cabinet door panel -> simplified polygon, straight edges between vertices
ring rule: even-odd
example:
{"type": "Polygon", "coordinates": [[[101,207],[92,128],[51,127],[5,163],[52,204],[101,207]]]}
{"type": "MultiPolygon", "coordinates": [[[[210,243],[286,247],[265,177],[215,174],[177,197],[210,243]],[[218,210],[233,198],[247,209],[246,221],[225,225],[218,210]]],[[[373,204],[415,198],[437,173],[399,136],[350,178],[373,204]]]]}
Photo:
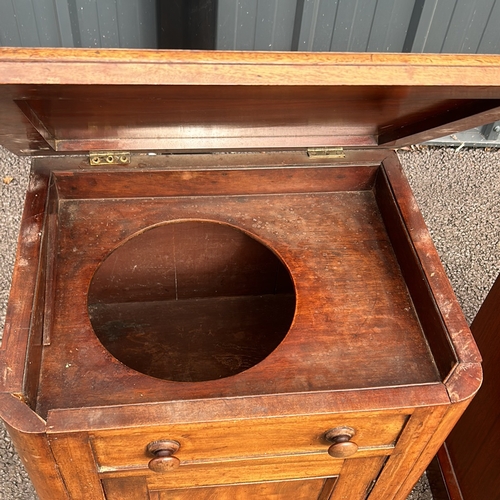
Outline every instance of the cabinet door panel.
{"type": "Polygon", "coordinates": [[[196,488],[152,492],[151,500],[259,500],[263,499],[270,500],[288,500],[292,498],[295,500],[311,500],[315,499],[328,498],[336,479],[335,477],[330,479],[316,479],[266,483],[224,486],[220,487],[196,488]],[[324,489],[327,495],[322,495],[324,489]]]}

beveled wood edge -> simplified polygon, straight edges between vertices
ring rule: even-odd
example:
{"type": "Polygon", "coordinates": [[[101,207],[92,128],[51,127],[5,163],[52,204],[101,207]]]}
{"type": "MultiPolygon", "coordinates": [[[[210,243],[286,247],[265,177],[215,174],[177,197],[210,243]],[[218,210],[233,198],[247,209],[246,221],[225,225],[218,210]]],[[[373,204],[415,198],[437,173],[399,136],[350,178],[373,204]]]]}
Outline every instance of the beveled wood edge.
{"type": "Polygon", "coordinates": [[[240,420],[275,417],[278,413],[282,417],[318,414],[329,414],[361,412],[380,412],[411,413],[415,407],[425,407],[451,404],[444,384],[438,383],[422,385],[386,388],[362,389],[328,392],[277,394],[243,397],[169,401],[153,403],[133,404],[79,408],[53,409],[48,411],[47,422],[47,433],[64,433],[76,430],[89,431],[157,425],[168,425],[176,423],[205,422],[231,420],[240,420]]]}
{"type": "Polygon", "coordinates": [[[444,382],[449,392],[451,401],[455,403],[473,397],[479,388],[482,380],[480,363],[482,359],[476,344],[433,243],[426,225],[410,187],[395,153],[386,158],[383,162],[384,169],[390,180],[392,189],[398,201],[400,212],[409,233],[429,286],[432,291],[436,304],[440,312],[459,362],[444,382]]]}
{"type": "Polygon", "coordinates": [[[23,434],[43,434],[46,430],[46,422],[25,403],[13,394],[4,393],[0,393],[0,418],[10,427],[23,434]]]}
{"type": "Polygon", "coordinates": [[[41,253],[42,235],[42,229],[44,222],[47,193],[49,182],[49,175],[45,173],[36,173],[32,170],[29,181],[19,234],[17,250],[10,294],[6,315],[4,333],[0,349],[0,392],[23,393],[26,371],[25,367],[27,346],[28,346],[32,316],[32,307],[39,279],[38,267],[41,253]]]}
{"type": "Polygon", "coordinates": [[[492,55],[349,53],[259,52],[103,49],[23,48],[0,48],[0,84],[108,84],[111,80],[114,84],[247,85],[396,85],[427,86],[440,85],[483,86],[499,87],[498,71],[500,64],[500,56],[492,55]],[[151,63],[155,65],[154,71],[149,71],[151,63]]]}
{"type": "Polygon", "coordinates": [[[473,398],[480,388],[483,381],[483,371],[480,363],[461,363],[456,365],[445,382],[450,398],[453,403],[473,398]]]}

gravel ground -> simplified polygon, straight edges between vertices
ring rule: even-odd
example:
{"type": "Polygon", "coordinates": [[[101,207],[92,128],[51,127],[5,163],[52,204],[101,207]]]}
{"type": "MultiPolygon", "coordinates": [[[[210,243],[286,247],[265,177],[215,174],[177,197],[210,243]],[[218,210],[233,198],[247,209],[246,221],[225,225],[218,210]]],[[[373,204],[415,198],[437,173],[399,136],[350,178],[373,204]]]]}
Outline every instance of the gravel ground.
{"type": "MultiPolygon", "coordinates": [[[[500,152],[493,151],[422,147],[398,152],[402,162],[454,289],[470,323],[500,270],[500,152]]],[[[14,258],[14,254],[29,166],[29,162],[13,155],[0,148],[0,183],[1,205],[0,248],[0,333],[3,329],[5,310],[14,258]]],[[[37,498],[26,474],[2,426],[0,426],[0,500],[32,500],[37,498]]],[[[428,500],[432,498],[425,475],[419,482],[408,500],[428,500]]]]}

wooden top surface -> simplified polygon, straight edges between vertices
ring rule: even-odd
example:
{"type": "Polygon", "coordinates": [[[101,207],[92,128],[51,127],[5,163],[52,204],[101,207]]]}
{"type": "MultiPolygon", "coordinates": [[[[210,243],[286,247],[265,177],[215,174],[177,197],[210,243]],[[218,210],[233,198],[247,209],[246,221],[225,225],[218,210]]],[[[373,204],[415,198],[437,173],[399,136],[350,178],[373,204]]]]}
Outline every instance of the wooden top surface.
{"type": "Polygon", "coordinates": [[[0,84],[76,84],[165,85],[268,85],[293,86],[306,84],[318,86],[341,85],[465,86],[469,87],[484,86],[500,88],[499,78],[500,55],[344,53],[264,52],[161,50],[24,48],[0,48],[0,84]],[[81,70],[69,72],[68,68],[81,70]]]}
{"type": "MultiPolygon", "coordinates": [[[[260,171],[261,181],[265,180],[279,192],[258,195],[242,194],[243,186],[231,181],[236,190],[232,195],[177,196],[156,198],[110,198],[64,199],[59,202],[56,276],[57,292],[54,301],[54,319],[49,345],[45,346],[36,411],[45,416],[52,409],[224,397],[256,396],[262,394],[285,394],[433,384],[441,380],[418,319],[371,190],[327,192],[350,172],[322,168],[317,192],[296,193],[280,176],[284,169],[260,171]],[[86,296],[96,266],[120,241],[157,224],[180,219],[207,220],[233,224],[266,243],[286,262],[296,286],[296,312],[290,331],[276,350],[257,365],[232,377],[200,382],[178,382],[153,378],[134,371],[110,356],[94,334],[88,316],[86,296]]],[[[205,186],[223,186],[228,178],[240,175],[239,171],[204,172],[205,186]]],[[[79,176],[67,178],[62,174],[62,192],[81,192],[79,176]]],[[[152,183],[176,189],[175,173],[169,172],[163,180],[152,183]]],[[[159,245],[141,249],[144,262],[152,262],[159,245]]],[[[362,176],[373,180],[373,168],[364,167],[362,176]]],[[[313,174],[296,172],[310,182],[313,174]]],[[[196,183],[196,173],[187,178],[196,183]]],[[[140,182],[128,185],[137,190],[140,182]]]]}
{"type": "Polygon", "coordinates": [[[87,152],[91,150],[194,151],[272,149],[301,149],[317,146],[399,146],[423,141],[496,120],[500,115],[500,56],[342,53],[279,53],[61,49],[28,49],[2,48],[0,52],[0,143],[19,154],[66,152],[87,152]]]}

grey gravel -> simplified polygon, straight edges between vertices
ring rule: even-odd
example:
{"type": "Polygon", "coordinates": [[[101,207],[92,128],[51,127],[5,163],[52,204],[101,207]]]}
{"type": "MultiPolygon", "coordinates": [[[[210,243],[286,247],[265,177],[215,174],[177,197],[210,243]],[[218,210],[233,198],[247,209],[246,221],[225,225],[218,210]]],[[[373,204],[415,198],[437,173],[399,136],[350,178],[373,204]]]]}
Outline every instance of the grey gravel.
{"type": "MultiPolygon", "coordinates": [[[[411,150],[398,152],[409,180],[456,294],[470,323],[500,270],[500,152],[494,151],[420,147],[411,150]]],[[[29,167],[29,161],[17,157],[0,148],[1,227],[0,232],[0,336],[3,329],[5,310],[14,259],[14,255],[29,167]],[[9,184],[3,181],[5,177],[13,178],[9,184]]],[[[29,480],[2,426],[0,426],[0,500],[33,500],[37,498],[29,480]]],[[[425,474],[407,500],[431,500],[432,496],[425,474]]]]}

